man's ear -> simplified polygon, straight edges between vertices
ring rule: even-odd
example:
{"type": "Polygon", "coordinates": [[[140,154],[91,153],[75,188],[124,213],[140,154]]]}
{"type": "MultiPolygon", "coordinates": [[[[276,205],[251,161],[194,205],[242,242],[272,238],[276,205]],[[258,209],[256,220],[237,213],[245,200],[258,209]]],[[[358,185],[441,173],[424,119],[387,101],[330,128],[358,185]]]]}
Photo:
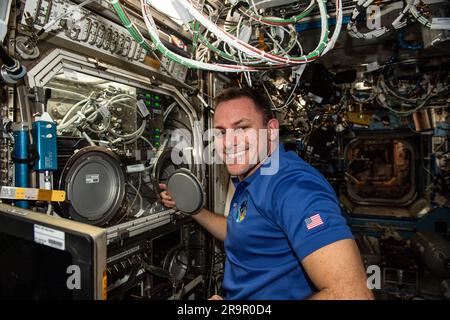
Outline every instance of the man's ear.
{"type": "Polygon", "coordinates": [[[274,141],[278,140],[279,136],[279,126],[280,128],[279,122],[277,119],[273,118],[269,120],[269,121],[267,124],[268,133],[268,137],[269,141],[274,141]]]}

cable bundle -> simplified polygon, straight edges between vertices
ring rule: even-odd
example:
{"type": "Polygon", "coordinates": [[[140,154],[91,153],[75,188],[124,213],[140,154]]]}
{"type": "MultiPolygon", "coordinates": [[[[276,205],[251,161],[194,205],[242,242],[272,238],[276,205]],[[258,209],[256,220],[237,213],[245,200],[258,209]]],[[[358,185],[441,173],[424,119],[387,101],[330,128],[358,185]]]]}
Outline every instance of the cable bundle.
{"type": "Polygon", "coordinates": [[[289,67],[314,61],[332,49],[340,33],[343,18],[342,7],[342,0],[336,0],[336,8],[337,24],[331,37],[329,35],[327,9],[325,0],[312,0],[308,7],[301,13],[290,18],[266,17],[259,14],[253,9],[240,9],[232,15],[233,8],[229,9],[225,25],[230,23],[229,18],[238,14],[238,27],[234,28],[219,27],[202,8],[197,8],[192,0],[173,0],[177,7],[183,9],[187,18],[186,24],[193,36],[195,50],[200,43],[198,59],[192,59],[184,57],[172,51],[165,46],[159,37],[157,27],[151,15],[152,10],[150,6],[152,0],[141,0],[142,13],[151,41],[146,40],[132,21],[118,0],[108,0],[115,10],[123,24],[128,30],[135,40],[149,52],[156,50],[160,52],[165,56],[189,68],[223,72],[252,72],[270,69],[289,67]],[[321,18],[321,26],[320,39],[315,49],[308,53],[304,53],[297,39],[298,35],[293,25],[309,14],[317,4],[321,18]],[[245,37],[250,37],[249,41],[242,41],[244,24],[264,31],[271,42],[271,51],[260,48],[265,41],[258,41],[262,38],[252,38],[251,34],[245,37]],[[216,54],[228,63],[210,63],[206,58],[208,50],[216,54]],[[289,34],[290,40],[285,48],[276,38],[276,34],[289,34]],[[302,53],[298,56],[290,54],[296,48],[302,53]],[[252,40],[257,43],[252,44],[252,40]]]}

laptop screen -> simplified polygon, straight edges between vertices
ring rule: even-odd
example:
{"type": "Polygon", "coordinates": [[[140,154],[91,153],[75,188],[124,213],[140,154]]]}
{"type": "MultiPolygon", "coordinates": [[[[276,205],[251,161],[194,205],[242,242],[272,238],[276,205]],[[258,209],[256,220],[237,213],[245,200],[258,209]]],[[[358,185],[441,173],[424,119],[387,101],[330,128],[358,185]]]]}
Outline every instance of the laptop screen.
{"type": "Polygon", "coordinates": [[[78,299],[105,299],[106,287],[104,276],[106,268],[106,230],[64,219],[0,204],[0,299],[30,299],[34,300],[57,299],[69,300],[78,299]]]}

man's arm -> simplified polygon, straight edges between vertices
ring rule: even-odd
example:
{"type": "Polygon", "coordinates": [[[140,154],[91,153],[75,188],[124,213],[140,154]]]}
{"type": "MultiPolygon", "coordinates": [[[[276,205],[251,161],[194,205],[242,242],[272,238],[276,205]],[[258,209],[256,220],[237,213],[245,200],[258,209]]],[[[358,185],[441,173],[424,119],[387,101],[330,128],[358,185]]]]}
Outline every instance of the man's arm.
{"type": "Polygon", "coordinates": [[[227,224],[226,217],[212,212],[205,209],[203,209],[197,214],[192,216],[195,221],[196,221],[215,237],[219,240],[223,242],[225,240],[227,229],[227,224]]]}
{"type": "Polygon", "coordinates": [[[332,243],[317,250],[307,256],[302,260],[302,264],[309,277],[319,291],[309,298],[313,300],[323,300],[328,299],[335,300],[340,299],[357,300],[374,299],[372,292],[368,289],[366,275],[360,255],[359,251],[354,240],[350,239],[346,239],[332,243]]]}
{"type": "MultiPolygon", "coordinates": [[[[209,232],[220,241],[224,241],[226,236],[227,226],[226,217],[214,213],[203,208],[199,213],[192,216],[194,220],[198,222],[201,225],[209,232]]],[[[175,208],[176,204],[166,190],[166,184],[159,184],[162,191],[160,195],[163,205],[169,208],[175,208]]]]}

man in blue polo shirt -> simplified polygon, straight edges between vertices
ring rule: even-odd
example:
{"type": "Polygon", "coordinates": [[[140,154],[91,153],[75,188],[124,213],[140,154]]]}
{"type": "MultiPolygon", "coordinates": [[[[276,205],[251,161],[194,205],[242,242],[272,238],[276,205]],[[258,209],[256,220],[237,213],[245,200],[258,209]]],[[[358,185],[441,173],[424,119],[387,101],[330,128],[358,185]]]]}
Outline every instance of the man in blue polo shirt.
{"type": "MultiPolygon", "coordinates": [[[[338,201],[332,188],[320,173],[292,152],[286,152],[278,140],[279,123],[272,115],[269,105],[256,93],[249,89],[230,88],[226,90],[216,98],[214,126],[219,133],[216,138],[217,144],[236,188],[227,218],[204,209],[192,217],[217,238],[225,242],[226,258],[223,286],[226,299],[371,299],[373,295],[366,285],[366,276],[359,252],[344,218],[341,214],[338,201]],[[256,132],[252,139],[249,132],[256,132]],[[264,149],[259,142],[265,141],[264,149]],[[265,129],[266,137],[260,135],[265,129]]],[[[176,205],[168,193],[163,190],[161,197],[165,206],[172,207],[176,205]]],[[[214,295],[213,300],[222,298],[214,295]]]]}

